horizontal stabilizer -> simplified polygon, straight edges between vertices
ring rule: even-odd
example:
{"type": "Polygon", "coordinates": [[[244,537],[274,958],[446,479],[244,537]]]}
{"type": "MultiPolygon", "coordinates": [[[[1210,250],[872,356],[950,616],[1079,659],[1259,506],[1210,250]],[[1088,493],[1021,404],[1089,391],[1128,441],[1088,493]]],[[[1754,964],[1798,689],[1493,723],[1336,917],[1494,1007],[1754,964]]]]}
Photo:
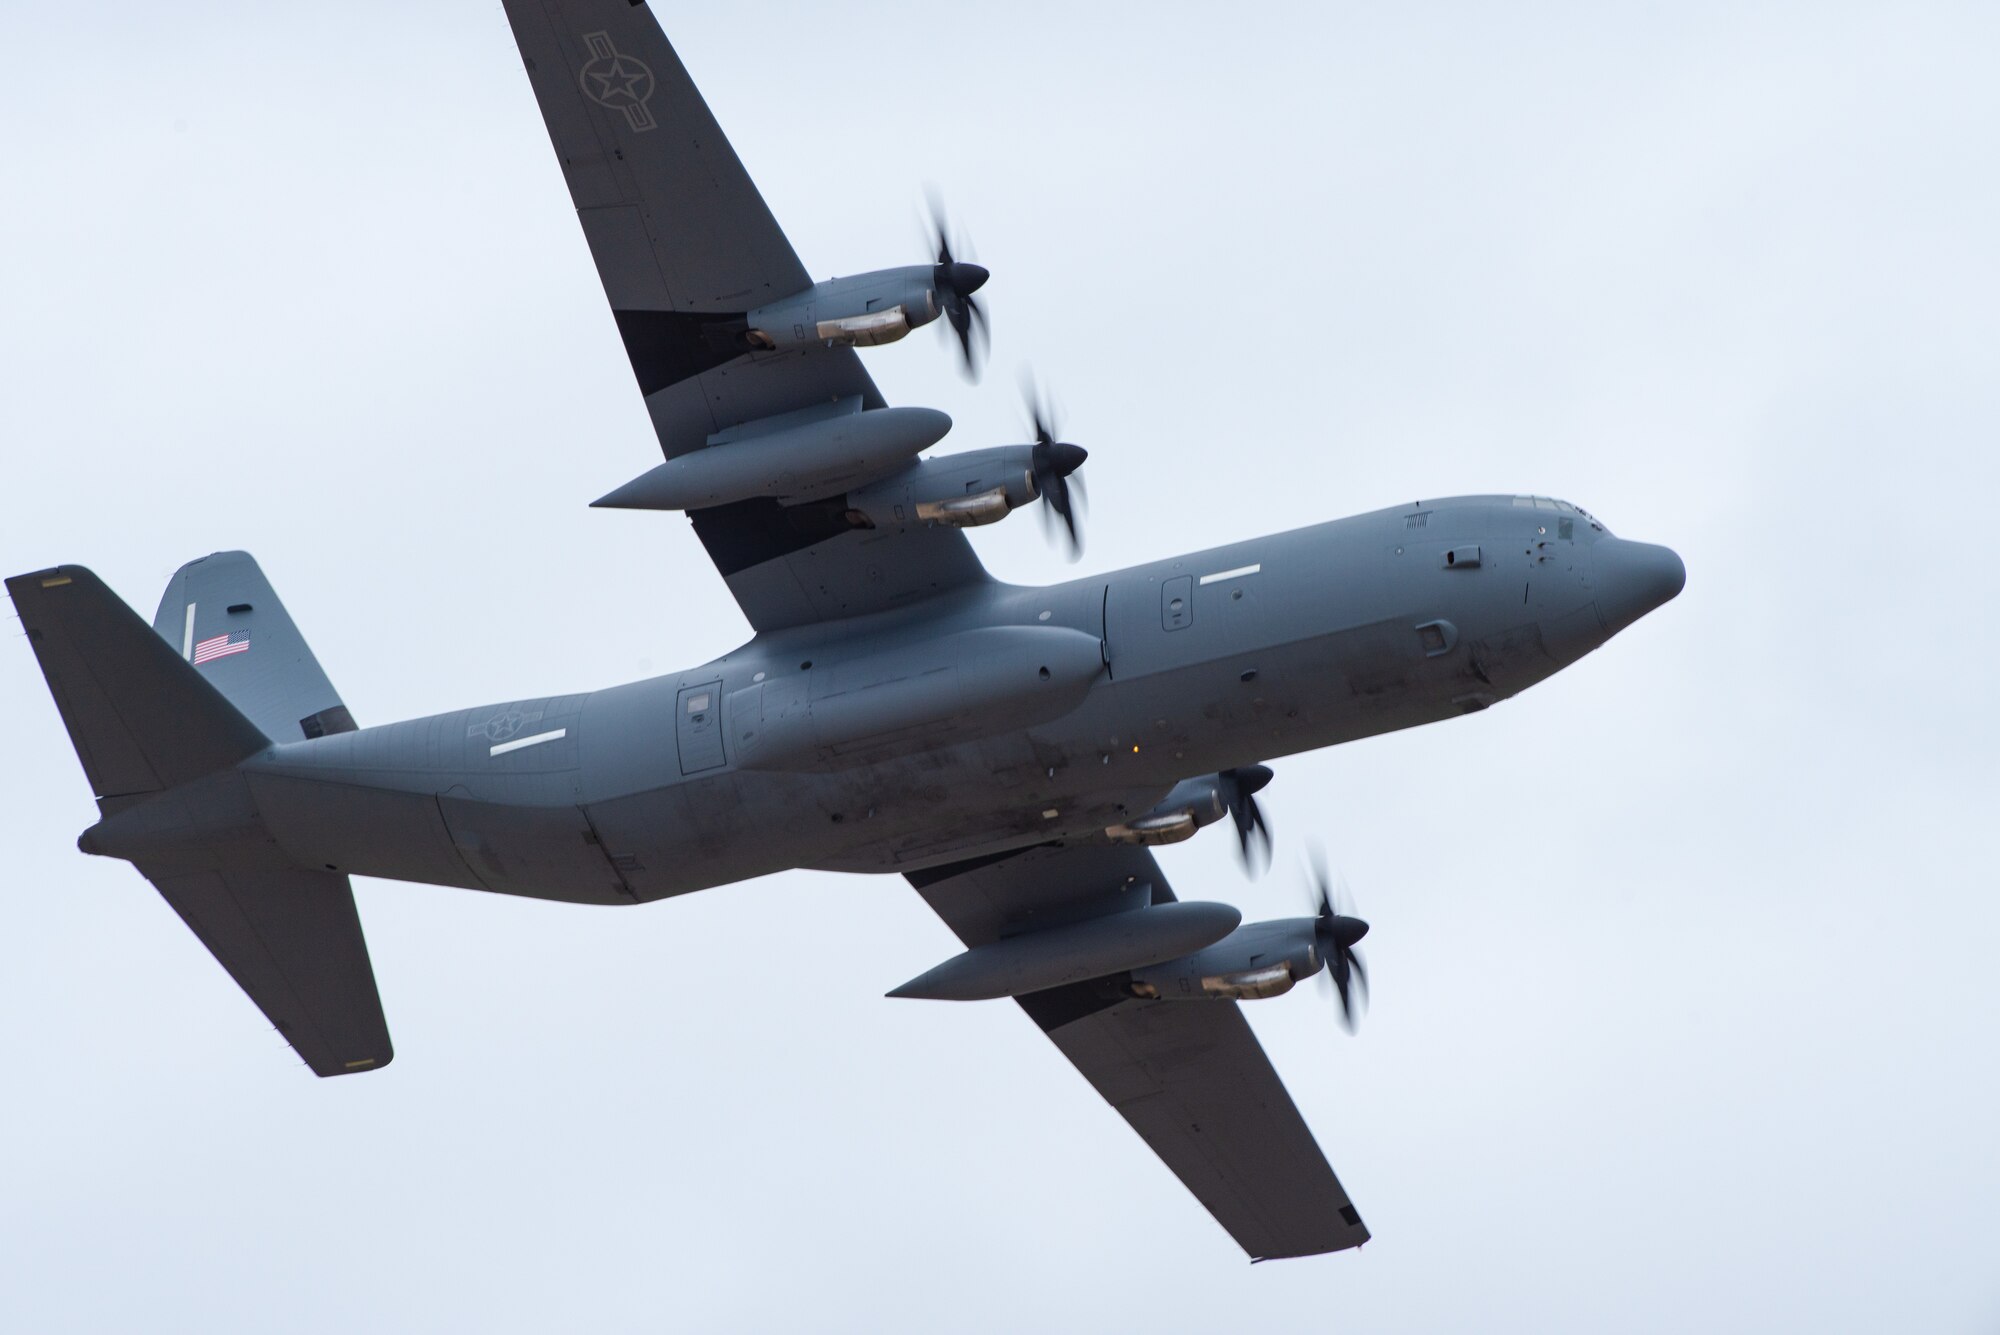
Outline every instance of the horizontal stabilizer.
{"type": "Polygon", "coordinates": [[[241,856],[219,857],[205,869],[138,867],[315,1073],[323,1077],[379,1069],[394,1055],[349,880],[340,873],[303,870],[246,850],[241,856]]]}
{"type": "Polygon", "coordinates": [[[92,572],[80,566],[63,566],[6,580],[6,584],[94,792],[101,799],[158,792],[235,765],[270,745],[264,734],[92,572]]]}

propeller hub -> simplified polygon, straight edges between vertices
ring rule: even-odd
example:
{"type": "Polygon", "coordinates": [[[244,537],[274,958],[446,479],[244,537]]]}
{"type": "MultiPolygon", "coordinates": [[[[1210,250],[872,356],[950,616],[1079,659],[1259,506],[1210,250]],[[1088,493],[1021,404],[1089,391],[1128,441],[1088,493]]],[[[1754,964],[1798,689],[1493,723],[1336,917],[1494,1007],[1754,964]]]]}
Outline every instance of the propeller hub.
{"type": "Polygon", "coordinates": [[[1275,778],[1274,771],[1267,766],[1259,764],[1239,768],[1235,771],[1240,788],[1245,794],[1252,795],[1264,789],[1275,778]]]}
{"type": "Polygon", "coordinates": [[[988,280],[990,276],[988,269],[973,263],[947,260],[937,266],[940,285],[949,288],[961,295],[977,292],[988,280]]]}
{"type": "Polygon", "coordinates": [[[1043,452],[1043,463],[1048,472],[1057,477],[1067,477],[1081,467],[1088,457],[1087,451],[1079,446],[1063,442],[1052,442],[1040,447],[1043,452]]]}
{"type": "Polygon", "coordinates": [[[1368,934],[1371,926],[1364,920],[1352,916],[1336,915],[1331,918],[1329,933],[1335,945],[1342,950],[1350,949],[1368,934]]]}

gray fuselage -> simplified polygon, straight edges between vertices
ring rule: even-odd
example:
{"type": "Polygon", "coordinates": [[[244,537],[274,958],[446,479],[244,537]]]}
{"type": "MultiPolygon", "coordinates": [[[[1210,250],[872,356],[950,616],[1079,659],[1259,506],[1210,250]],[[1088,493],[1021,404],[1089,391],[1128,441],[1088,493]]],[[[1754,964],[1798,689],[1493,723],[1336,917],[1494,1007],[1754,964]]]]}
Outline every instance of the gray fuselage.
{"type": "Polygon", "coordinates": [[[510,702],[278,746],[242,766],[265,828],[302,866],[594,904],[644,902],[795,867],[896,873],[1098,830],[1141,815],[1181,779],[1481,710],[1555,673],[1679,591],[1683,567],[1668,549],[1613,538],[1585,513],[1544,497],[1468,497],[1379,511],[1040,589],[992,583],[883,614],[762,635],[702,667],[590,693],[510,702]]]}

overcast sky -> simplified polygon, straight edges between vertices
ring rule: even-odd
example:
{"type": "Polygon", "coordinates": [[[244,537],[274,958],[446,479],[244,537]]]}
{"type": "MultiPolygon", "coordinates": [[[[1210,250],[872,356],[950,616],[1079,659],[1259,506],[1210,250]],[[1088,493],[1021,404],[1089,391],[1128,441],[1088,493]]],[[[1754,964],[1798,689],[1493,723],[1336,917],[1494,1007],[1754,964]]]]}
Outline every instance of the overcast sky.
{"type": "MultiPolygon", "coordinates": [[[[993,274],[994,371],[971,388],[930,331],[865,355],[889,400],[949,410],[955,449],[1021,440],[1016,369],[1032,365],[1091,454],[1088,553],[1065,567],[1028,515],[974,537],[996,575],[1045,583],[1423,497],[1486,491],[1559,494],[1686,558],[1686,593],[1562,675],[1490,713],[1281,762],[1265,800],[1280,842],[1276,871],[1246,882],[1219,830],[1162,855],[1181,896],[1231,900],[1253,918],[1299,912],[1306,841],[1322,840],[1370,919],[1374,1008],[1356,1039],[1309,988],[1246,1010],[1376,1237],[1362,1252],[1254,1267],[1014,1006],[893,1002],[880,994],[958,948],[902,880],[795,873],[632,910],[595,909],[364,879],[355,886],[399,1055],[380,1076],[315,1081],[135,871],[73,849],[95,808],[25,640],[0,641],[8,724],[0,784],[1,1324],[15,1330],[973,1330],[1716,1331],[2000,1329],[2000,1121],[1994,554],[2000,411],[2000,12],[1988,5],[659,5],[664,24],[809,269],[822,276],[924,260],[920,200],[934,181],[993,274]]],[[[5,204],[0,221],[0,567],[88,563],[148,618],[173,568],[217,548],[254,552],[363,724],[664,674],[730,650],[748,629],[681,518],[585,508],[659,456],[499,6],[19,4],[0,9],[5,204]]]]}

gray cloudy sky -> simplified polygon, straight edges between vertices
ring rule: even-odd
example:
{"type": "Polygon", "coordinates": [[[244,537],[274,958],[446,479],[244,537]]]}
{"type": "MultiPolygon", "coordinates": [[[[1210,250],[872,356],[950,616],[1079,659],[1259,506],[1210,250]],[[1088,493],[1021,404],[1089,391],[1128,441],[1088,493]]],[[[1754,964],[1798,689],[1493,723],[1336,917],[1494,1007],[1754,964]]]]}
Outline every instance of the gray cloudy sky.
{"type": "MultiPolygon", "coordinates": [[[[1033,364],[1092,453],[1090,550],[1065,568],[1024,518],[975,539],[999,576],[1043,583],[1420,497],[1493,490],[1561,494],[1686,557],[1686,594],[1557,679],[1486,715],[1281,762],[1269,794],[1280,868],[1246,883],[1215,832],[1162,858],[1182,893],[1293,913],[1305,840],[1323,839],[1371,921],[1375,1007],[1357,1040],[1307,991],[1248,1012],[1377,1237],[1362,1253],[1254,1267],[1012,1006],[891,1003],[880,994],[956,948],[902,881],[799,873],[621,912],[366,880],[356,885],[399,1055],[381,1076],[315,1082],[135,872],[73,850],[94,808],[25,640],[0,645],[7,762],[0,777],[1,978],[0,1325],[22,1330],[1241,1329],[1602,1331],[2000,1329],[2000,1148],[1996,1148],[1994,541],[2000,348],[2000,12],[1987,5],[659,5],[666,26],[808,266],[821,276],[919,260],[922,183],[935,181],[992,271],[995,373],[969,388],[929,332],[868,356],[889,399],[948,409],[958,449],[1021,438],[1015,368],[1033,364]]],[[[748,632],[682,520],[584,508],[658,455],[499,7],[428,4],[7,6],[0,14],[7,206],[0,209],[0,566],[87,562],[147,615],[177,564],[220,547],[255,552],[363,723],[632,679],[712,658],[748,632]]]]}

